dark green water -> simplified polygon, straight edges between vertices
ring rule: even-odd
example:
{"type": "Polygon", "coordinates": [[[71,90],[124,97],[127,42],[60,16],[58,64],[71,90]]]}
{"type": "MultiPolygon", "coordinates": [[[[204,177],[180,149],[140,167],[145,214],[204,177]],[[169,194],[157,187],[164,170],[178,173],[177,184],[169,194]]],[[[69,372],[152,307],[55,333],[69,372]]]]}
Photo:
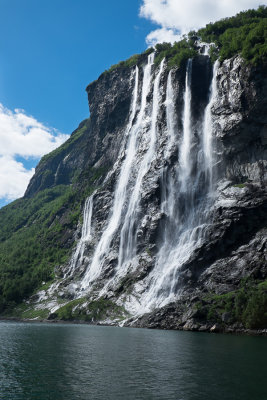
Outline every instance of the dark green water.
{"type": "Polygon", "coordinates": [[[104,327],[81,325],[11,323],[7,322],[0,322],[0,400],[98,400],[133,400],[153,399],[173,400],[267,400],[267,338],[169,331],[104,327]]]}

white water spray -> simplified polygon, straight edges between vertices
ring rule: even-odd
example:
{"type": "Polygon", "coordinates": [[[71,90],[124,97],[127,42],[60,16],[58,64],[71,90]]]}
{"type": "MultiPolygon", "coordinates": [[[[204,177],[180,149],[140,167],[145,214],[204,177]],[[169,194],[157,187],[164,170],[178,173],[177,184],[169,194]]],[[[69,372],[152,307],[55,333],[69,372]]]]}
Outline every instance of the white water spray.
{"type": "MultiPolygon", "coordinates": [[[[161,246],[157,256],[155,266],[151,273],[146,279],[147,289],[140,299],[141,306],[137,312],[141,314],[154,308],[163,306],[176,299],[179,292],[179,276],[181,267],[186,264],[193,253],[203,242],[209,222],[210,200],[209,194],[211,187],[208,181],[203,182],[200,178],[207,168],[212,172],[212,141],[213,127],[211,109],[217,94],[216,76],[218,64],[214,65],[209,101],[204,113],[205,119],[202,131],[202,139],[198,151],[195,155],[190,153],[191,131],[191,77],[192,63],[188,62],[186,74],[186,87],[184,97],[183,130],[183,136],[180,151],[180,170],[176,168],[177,178],[170,176],[166,183],[168,187],[176,184],[175,197],[172,190],[166,190],[167,195],[164,201],[164,209],[167,219],[161,246]],[[191,163],[199,163],[199,154],[205,154],[204,161],[198,168],[193,183],[188,179],[191,171],[191,163]],[[196,160],[191,159],[196,156],[196,160]]],[[[167,108],[167,118],[173,119],[172,113],[167,108]]]]}
{"type": "Polygon", "coordinates": [[[119,275],[125,274],[128,262],[134,258],[136,254],[136,234],[135,227],[139,208],[141,188],[144,176],[146,175],[156,154],[157,128],[157,121],[160,97],[160,79],[163,71],[164,61],[162,59],[159,70],[154,82],[153,93],[153,102],[152,107],[151,126],[148,138],[149,142],[149,146],[140,165],[134,188],[133,188],[123,226],[121,232],[120,241],[119,256],[118,271],[119,275]]]}
{"type": "Polygon", "coordinates": [[[131,109],[131,115],[128,126],[126,130],[129,137],[126,150],[126,156],[122,165],[117,185],[116,186],[113,205],[108,224],[104,231],[95,251],[91,265],[88,269],[82,282],[82,288],[87,288],[90,283],[97,278],[97,277],[101,272],[104,260],[110,248],[110,245],[113,238],[120,225],[123,211],[128,193],[128,184],[131,172],[135,159],[137,148],[138,135],[144,119],[147,102],[147,96],[149,91],[151,78],[151,69],[154,59],[154,52],[148,56],[148,62],[144,70],[144,74],[142,88],[141,106],[136,123],[132,126],[136,114],[138,95],[138,90],[139,70],[136,66],[135,83],[131,109]]]}
{"type": "Polygon", "coordinates": [[[177,136],[175,130],[176,121],[175,108],[175,96],[174,89],[172,81],[172,75],[173,71],[171,70],[170,69],[167,80],[166,97],[165,105],[166,107],[166,111],[167,133],[167,139],[168,139],[166,148],[166,152],[165,156],[166,158],[168,157],[171,150],[176,143],[177,141],[177,136]]]}
{"type": "MultiPolygon", "coordinates": [[[[179,290],[179,276],[181,268],[186,264],[196,249],[202,245],[209,222],[210,201],[209,196],[211,185],[213,166],[213,132],[212,109],[217,94],[216,77],[218,63],[214,65],[209,101],[204,113],[202,128],[197,132],[199,140],[195,143],[192,128],[191,104],[192,100],[191,88],[192,68],[192,60],[188,60],[186,71],[183,112],[182,117],[182,134],[179,152],[179,163],[170,171],[170,165],[165,165],[161,170],[162,197],[161,202],[161,210],[165,215],[162,233],[162,243],[157,254],[154,267],[151,272],[142,282],[143,292],[137,289],[139,306],[134,310],[139,314],[164,305],[177,298],[179,290]],[[208,175],[208,179],[202,179],[208,175]]],[[[136,66],[135,81],[129,120],[125,133],[128,137],[125,152],[115,190],[113,204],[108,220],[81,285],[83,289],[88,289],[104,270],[106,259],[112,247],[113,239],[120,234],[118,265],[114,277],[107,282],[99,295],[106,293],[108,289],[137,266],[137,228],[140,222],[141,196],[146,176],[158,155],[158,147],[157,143],[159,134],[158,117],[163,97],[160,84],[165,62],[162,61],[155,77],[153,85],[152,108],[149,100],[153,73],[154,54],[149,54],[148,64],[144,67],[140,109],[138,105],[138,89],[139,71],[136,66]]],[[[166,110],[167,142],[162,153],[168,160],[176,145],[178,138],[175,104],[176,94],[172,77],[173,71],[169,72],[167,83],[165,104],[166,110]]],[[[82,261],[84,248],[80,242],[72,259],[72,270],[82,261]]]]}
{"type": "MultiPolygon", "coordinates": [[[[177,120],[175,110],[175,92],[172,80],[173,71],[170,70],[167,78],[166,97],[165,105],[166,107],[166,114],[167,136],[167,142],[164,153],[164,158],[168,160],[173,150],[176,146],[177,141],[178,141],[176,128],[175,130],[177,120]]],[[[161,181],[162,192],[161,197],[161,211],[169,218],[173,218],[174,206],[175,189],[175,184],[174,177],[170,174],[168,174],[168,165],[163,168],[162,172],[161,181]]]]}
{"type": "Polygon", "coordinates": [[[186,188],[187,182],[191,172],[191,162],[190,158],[191,140],[191,134],[192,136],[191,127],[191,88],[192,66],[192,59],[189,59],[187,63],[186,74],[186,82],[184,96],[184,101],[183,124],[183,134],[182,141],[180,149],[180,170],[181,190],[185,192],[186,188]]]}
{"type": "Polygon", "coordinates": [[[76,249],[71,259],[70,266],[66,273],[64,277],[68,276],[73,274],[77,266],[81,264],[83,257],[86,244],[90,242],[92,238],[91,233],[91,227],[93,208],[93,202],[94,194],[96,193],[94,193],[86,199],[84,207],[83,216],[83,221],[81,237],[76,247],[76,249]]]}
{"type": "Polygon", "coordinates": [[[207,106],[204,114],[203,133],[203,148],[205,168],[205,173],[206,177],[209,181],[210,186],[212,186],[213,176],[213,153],[212,155],[213,149],[212,143],[213,133],[213,121],[211,109],[216,99],[217,93],[217,79],[216,81],[218,66],[219,68],[219,62],[217,59],[213,67],[213,75],[210,90],[209,102],[207,106]]]}

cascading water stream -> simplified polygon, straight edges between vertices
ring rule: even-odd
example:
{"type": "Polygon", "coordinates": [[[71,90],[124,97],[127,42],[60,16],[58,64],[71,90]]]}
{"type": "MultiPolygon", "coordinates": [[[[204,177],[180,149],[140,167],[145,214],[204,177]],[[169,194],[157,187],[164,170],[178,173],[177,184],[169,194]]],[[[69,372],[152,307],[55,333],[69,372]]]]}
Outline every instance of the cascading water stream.
{"type": "MultiPolygon", "coordinates": [[[[161,211],[165,216],[161,238],[162,242],[157,253],[154,267],[141,285],[145,290],[137,289],[138,301],[133,300],[133,306],[131,310],[139,314],[164,305],[175,299],[179,293],[179,275],[181,267],[185,265],[195,250],[202,245],[209,222],[210,196],[213,166],[212,115],[212,106],[216,98],[216,76],[218,64],[214,65],[209,100],[203,114],[202,123],[196,124],[203,127],[193,134],[192,127],[196,125],[192,121],[191,108],[192,96],[191,92],[192,70],[192,59],[187,62],[185,81],[185,89],[183,97],[184,105],[182,113],[182,131],[178,156],[179,162],[174,166],[167,162],[162,169],[161,176],[162,195],[161,200],[161,211]],[[195,142],[196,134],[200,137],[195,142]]],[[[158,148],[157,143],[160,132],[157,121],[161,104],[165,104],[166,114],[167,142],[162,152],[167,161],[171,158],[178,143],[177,119],[175,106],[176,92],[174,88],[173,71],[168,72],[165,103],[162,103],[161,80],[164,67],[163,59],[154,79],[151,103],[148,96],[151,90],[152,68],[154,61],[154,54],[150,54],[143,73],[140,107],[138,112],[138,91],[139,71],[136,66],[135,81],[129,119],[125,134],[128,138],[125,151],[125,157],[122,162],[114,194],[114,200],[108,221],[81,284],[82,289],[89,289],[91,285],[102,273],[115,236],[120,232],[118,263],[114,276],[106,282],[99,295],[105,294],[125,276],[137,266],[137,228],[139,221],[141,206],[141,195],[145,178],[157,156],[158,148]]],[[[70,269],[71,274],[82,260],[88,233],[83,226],[82,236],[72,260],[70,269]]],[[[88,218],[91,219],[89,208],[86,202],[84,213],[84,226],[88,225],[88,218]]]]}
{"type": "MultiPolygon", "coordinates": [[[[166,190],[167,196],[164,202],[164,212],[167,216],[167,221],[164,232],[163,241],[157,256],[154,268],[148,277],[146,282],[148,289],[140,298],[141,308],[136,312],[141,313],[149,311],[156,307],[163,306],[176,298],[179,281],[179,270],[188,260],[196,248],[200,246],[203,241],[209,220],[210,200],[209,194],[211,189],[209,181],[205,180],[204,185],[201,177],[208,168],[212,172],[212,137],[213,129],[211,109],[217,94],[216,76],[218,64],[214,65],[209,101],[204,113],[205,119],[201,132],[202,138],[199,142],[198,153],[190,155],[191,131],[191,81],[192,61],[189,59],[186,72],[186,84],[184,96],[183,128],[182,141],[179,154],[180,168],[175,169],[177,174],[174,178],[170,176],[166,182],[167,186],[176,185],[175,197],[172,190],[166,190]],[[194,183],[189,180],[191,169],[191,163],[198,163],[201,159],[200,154],[204,154],[204,160],[197,167],[196,176],[192,177],[194,183]],[[200,199],[198,193],[202,193],[200,199]],[[192,156],[197,157],[194,161],[192,156]]],[[[173,120],[174,116],[171,109],[166,108],[166,118],[173,120]]]]}
{"type": "MultiPolygon", "coordinates": [[[[165,148],[164,155],[165,160],[169,160],[171,153],[176,146],[177,140],[178,142],[177,133],[175,127],[176,126],[175,101],[175,93],[174,88],[172,82],[172,75],[173,71],[170,70],[167,78],[166,97],[165,103],[166,111],[167,138],[167,143],[165,148]]],[[[161,210],[169,219],[173,219],[174,215],[175,181],[175,176],[172,176],[172,174],[168,174],[168,165],[162,169],[161,184],[162,191],[161,198],[161,210]]],[[[166,233],[164,231],[164,236],[166,233]]]]}
{"type": "Polygon", "coordinates": [[[84,207],[83,216],[83,221],[81,237],[76,247],[76,249],[71,259],[70,266],[66,273],[65,273],[64,277],[72,275],[77,266],[77,264],[81,264],[84,253],[85,247],[90,241],[91,239],[91,227],[93,207],[93,200],[95,192],[93,194],[86,199],[84,207]]]}
{"type": "Polygon", "coordinates": [[[97,278],[97,277],[101,272],[104,260],[110,248],[110,245],[115,233],[118,229],[121,223],[122,215],[128,194],[128,185],[137,150],[138,135],[142,126],[147,104],[147,96],[149,91],[151,78],[151,70],[154,59],[154,52],[148,56],[148,62],[144,69],[144,73],[142,87],[141,107],[135,124],[133,124],[137,109],[139,70],[136,66],[135,83],[131,109],[131,116],[126,131],[129,136],[126,151],[126,156],[121,167],[119,178],[116,186],[113,205],[108,224],[104,231],[95,251],[92,262],[86,273],[81,285],[83,288],[87,288],[90,283],[97,278]]]}
{"type": "Polygon", "coordinates": [[[184,96],[184,101],[183,124],[183,134],[182,141],[180,149],[180,172],[181,190],[186,192],[186,187],[191,171],[191,166],[192,164],[190,159],[191,137],[192,134],[191,129],[191,87],[192,65],[192,59],[189,59],[187,63],[186,74],[186,82],[184,96]]]}
{"type": "Polygon", "coordinates": [[[209,181],[210,189],[212,188],[213,180],[213,158],[212,149],[213,151],[212,141],[213,125],[211,109],[216,99],[216,92],[217,94],[216,87],[217,83],[216,78],[219,65],[219,61],[217,59],[213,67],[213,76],[211,84],[210,91],[209,102],[204,114],[203,133],[203,148],[205,168],[205,178],[209,181]]]}
{"type": "Polygon", "coordinates": [[[149,146],[140,165],[133,190],[130,199],[123,226],[121,232],[119,253],[118,274],[119,276],[124,275],[127,269],[127,264],[136,256],[136,223],[138,220],[138,216],[140,199],[140,195],[143,179],[149,170],[152,162],[156,154],[157,130],[157,120],[160,101],[160,81],[164,65],[164,60],[162,60],[156,77],[154,81],[152,106],[151,125],[148,137],[149,146]]]}
{"type": "Polygon", "coordinates": [[[177,135],[175,131],[176,120],[175,111],[175,96],[174,89],[172,81],[172,75],[173,71],[171,70],[170,69],[167,80],[166,95],[166,99],[165,104],[166,108],[167,138],[167,144],[165,153],[165,157],[168,158],[170,154],[170,152],[175,145],[177,141],[177,135]]]}

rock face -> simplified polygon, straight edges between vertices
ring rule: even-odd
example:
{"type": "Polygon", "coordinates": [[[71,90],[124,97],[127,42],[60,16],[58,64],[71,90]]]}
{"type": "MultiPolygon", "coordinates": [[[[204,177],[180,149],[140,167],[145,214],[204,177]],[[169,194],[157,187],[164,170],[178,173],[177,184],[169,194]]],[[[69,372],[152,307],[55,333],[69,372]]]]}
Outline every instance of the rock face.
{"type": "Polygon", "coordinates": [[[69,141],[58,149],[43,158],[37,167],[36,172],[31,181],[26,191],[25,196],[30,197],[40,190],[62,184],[72,184],[74,175],[81,179],[88,179],[90,176],[90,169],[99,169],[108,170],[116,162],[124,137],[124,133],[123,129],[127,121],[128,117],[131,99],[131,93],[133,82],[131,78],[131,70],[126,69],[121,72],[116,70],[109,74],[102,74],[98,81],[94,82],[86,88],[90,97],[90,105],[91,117],[81,123],[77,130],[73,132],[69,141]],[[84,177],[85,170],[88,174],[84,177]]]}
{"type": "MultiPolygon", "coordinates": [[[[155,66],[153,54],[149,54],[138,67],[120,68],[105,74],[87,87],[91,116],[79,126],[78,135],[74,133],[70,143],[44,158],[38,166],[25,195],[29,197],[46,187],[62,184],[73,184],[75,173],[81,181],[89,178],[97,170],[101,170],[97,189],[91,196],[84,207],[83,228],[79,225],[74,233],[79,239],[70,261],[61,267],[60,278],[51,287],[42,301],[61,296],[64,300],[86,298],[85,306],[98,299],[105,299],[125,309],[128,325],[178,329],[205,330],[219,330],[217,318],[207,317],[209,300],[202,300],[210,294],[220,296],[239,290],[242,280],[250,277],[259,282],[267,279],[266,247],[267,197],[266,186],[267,146],[267,78],[265,69],[248,66],[238,57],[212,65],[208,56],[200,55],[187,63],[184,67],[170,71],[164,61],[155,66]]],[[[233,323],[230,315],[223,311],[221,324],[233,323]]],[[[54,317],[59,307],[55,301],[50,309],[54,317]]]]}

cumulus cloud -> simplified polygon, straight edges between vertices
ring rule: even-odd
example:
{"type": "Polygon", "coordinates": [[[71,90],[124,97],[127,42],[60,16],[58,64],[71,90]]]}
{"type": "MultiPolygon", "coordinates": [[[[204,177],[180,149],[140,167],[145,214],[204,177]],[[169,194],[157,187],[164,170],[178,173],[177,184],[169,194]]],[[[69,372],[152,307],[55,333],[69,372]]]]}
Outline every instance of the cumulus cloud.
{"type": "Polygon", "coordinates": [[[153,31],[148,34],[146,38],[146,41],[149,46],[153,46],[158,43],[167,42],[173,43],[181,38],[181,35],[178,30],[174,29],[161,28],[153,31]]]}
{"type": "Polygon", "coordinates": [[[34,168],[29,170],[25,169],[22,163],[15,160],[9,156],[0,156],[0,198],[4,198],[6,200],[13,200],[17,198],[22,196],[25,190],[30,179],[34,173],[34,168]]]}
{"type": "Polygon", "coordinates": [[[16,160],[17,157],[27,159],[38,159],[43,155],[53,150],[65,141],[70,136],[62,134],[51,128],[45,126],[33,117],[28,115],[22,110],[17,109],[13,112],[9,110],[0,103],[0,199],[12,200],[23,195],[30,179],[34,173],[34,168],[28,169],[20,162],[16,160]]]}
{"type": "Polygon", "coordinates": [[[207,23],[216,21],[216,20],[234,15],[238,12],[252,8],[256,8],[263,3],[259,0],[185,0],[143,0],[140,10],[140,16],[145,18],[155,23],[161,27],[147,35],[147,42],[149,45],[153,45],[159,42],[168,41],[173,42],[180,39],[180,35],[187,33],[191,30],[196,30],[206,25],[207,23]]]}

